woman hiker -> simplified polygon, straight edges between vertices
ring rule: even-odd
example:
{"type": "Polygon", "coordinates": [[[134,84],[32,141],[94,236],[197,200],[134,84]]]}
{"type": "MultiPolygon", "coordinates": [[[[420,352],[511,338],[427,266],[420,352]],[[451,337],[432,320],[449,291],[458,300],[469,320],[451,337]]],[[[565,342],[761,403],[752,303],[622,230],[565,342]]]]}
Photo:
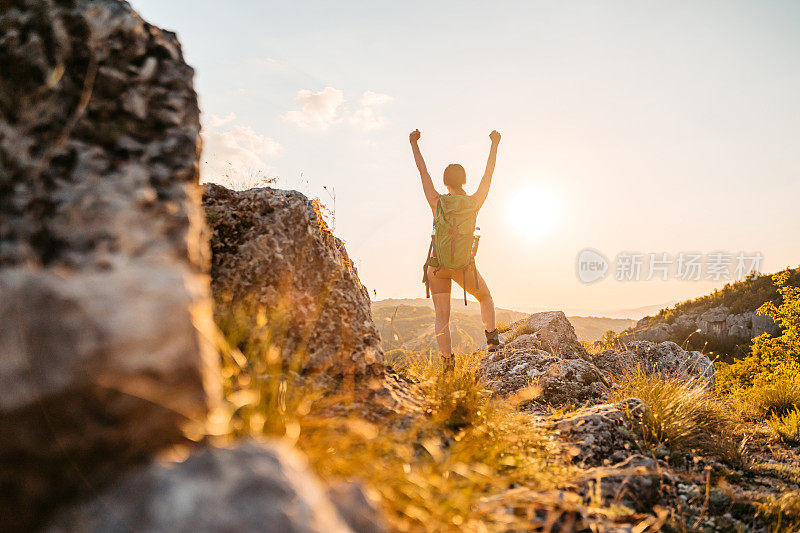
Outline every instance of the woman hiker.
{"type": "Polygon", "coordinates": [[[423,267],[423,281],[426,285],[426,292],[432,296],[435,312],[435,334],[446,370],[452,370],[455,362],[452,350],[449,326],[451,284],[454,279],[464,290],[464,303],[467,291],[479,301],[482,319],[489,351],[495,351],[501,347],[495,321],[495,306],[489,289],[476,267],[474,259],[479,237],[475,226],[477,214],[487,197],[496,161],[497,150],[501,136],[497,131],[490,132],[491,146],[485,171],[476,192],[470,196],[465,192],[466,174],[461,164],[449,164],[445,170],[443,180],[449,194],[439,194],[435,188],[420,151],[418,143],[421,134],[418,128],[409,135],[415,162],[420,174],[424,193],[434,217],[434,229],[427,258],[423,267]]]}

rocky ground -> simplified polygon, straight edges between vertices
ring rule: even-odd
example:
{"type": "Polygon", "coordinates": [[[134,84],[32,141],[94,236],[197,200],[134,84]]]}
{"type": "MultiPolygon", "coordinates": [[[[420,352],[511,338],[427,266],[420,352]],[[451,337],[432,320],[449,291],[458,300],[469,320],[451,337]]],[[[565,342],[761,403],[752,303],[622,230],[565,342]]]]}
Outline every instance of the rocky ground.
{"type": "Polygon", "coordinates": [[[742,430],[736,449],[679,447],[646,438],[643,428],[654,403],[625,395],[631,368],[644,369],[651,378],[696,384],[697,395],[713,394],[716,372],[707,356],[670,343],[632,342],[623,350],[588,354],[562,312],[537,313],[510,326],[501,353],[461,354],[456,373],[443,377],[438,361],[417,353],[391,362],[382,349],[367,294],[341,242],[326,227],[316,204],[297,192],[263,189],[241,192],[198,186],[199,116],[191,75],[175,35],[145,23],[126,3],[115,0],[22,0],[1,5],[0,19],[0,439],[0,529],[7,531],[301,531],[306,532],[465,531],[764,531],[789,527],[769,501],[798,488],[800,453],[756,427],[742,430]]]}
{"type": "Polygon", "coordinates": [[[614,403],[607,403],[625,366],[643,365],[665,375],[679,376],[712,390],[715,383],[714,365],[703,353],[685,351],[672,342],[655,343],[643,341],[629,343],[624,351],[605,351],[590,355],[568,340],[573,336],[562,312],[538,313],[512,326],[505,351],[482,357],[481,370],[489,388],[506,395],[525,388],[532,378],[540,389],[535,397],[521,407],[554,432],[560,443],[571,446],[572,461],[586,471],[586,479],[599,481],[606,504],[618,504],[659,517],[660,528],[677,531],[752,531],[795,530],[792,524],[777,525],[765,519],[766,511],[758,504],[797,490],[800,486],[800,450],[777,441],[762,426],[741,432],[738,450],[726,457],[697,450],[675,450],[661,444],[652,446],[642,440],[638,426],[648,407],[639,398],[630,398],[614,403]],[[558,358],[538,347],[548,344],[569,347],[558,358]]]}

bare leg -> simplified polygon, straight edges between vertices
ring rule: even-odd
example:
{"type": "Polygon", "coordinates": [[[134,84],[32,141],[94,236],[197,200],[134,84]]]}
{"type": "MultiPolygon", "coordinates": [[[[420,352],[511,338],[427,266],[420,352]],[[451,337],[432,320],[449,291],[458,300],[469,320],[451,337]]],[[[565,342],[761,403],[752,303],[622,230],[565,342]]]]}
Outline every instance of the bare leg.
{"type": "Polygon", "coordinates": [[[491,295],[487,288],[486,295],[479,300],[482,320],[486,331],[491,333],[496,327],[496,321],[495,306],[491,295]]]}
{"type": "MultiPolygon", "coordinates": [[[[478,272],[477,277],[478,287],[475,286],[475,282],[476,274],[471,268],[465,275],[466,288],[467,292],[477,299],[480,304],[481,315],[484,327],[487,332],[492,332],[496,327],[496,320],[495,307],[491,293],[485,281],[478,272]]],[[[462,277],[457,276],[453,279],[460,285],[462,285],[462,277]]]]}
{"type": "Polygon", "coordinates": [[[431,294],[434,305],[435,313],[435,333],[437,342],[440,350],[444,358],[449,358],[452,353],[451,336],[449,328],[450,306],[450,292],[444,293],[431,294]]]}

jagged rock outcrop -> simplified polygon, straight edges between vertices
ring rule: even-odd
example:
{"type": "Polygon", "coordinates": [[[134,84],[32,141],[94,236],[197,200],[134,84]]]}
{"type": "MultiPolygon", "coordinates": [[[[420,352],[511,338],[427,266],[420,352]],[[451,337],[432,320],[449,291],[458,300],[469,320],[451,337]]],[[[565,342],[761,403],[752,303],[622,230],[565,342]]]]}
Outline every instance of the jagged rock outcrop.
{"type": "Polygon", "coordinates": [[[212,290],[217,304],[216,313],[223,324],[231,313],[253,317],[261,314],[271,345],[279,348],[285,361],[295,362],[299,372],[329,382],[332,387],[380,388],[385,366],[378,332],[372,320],[369,297],[341,241],[329,231],[312,201],[298,192],[264,188],[236,192],[217,185],[206,185],[203,200],[212,233],[212,290]]]}
{"type": "Polygon", "coordinates": [[[656,343],[645,341],[636,341],[625,344],[625,351],[607,350],[593,356],[593,362],[601,370],[613,377],[623,376],[627,372],[634,372],[639,368],[649,371],[656,371],[665,376],[674,376],[696,380],[710,389],[714,389],[716,382],[716,372],[713,363],[708,356],[698,351],[686,351],[673,342],[656,343]]]}
{"type": "MultiPolygon", "coordinates": [[[[263,444],[247,441],[230,448],[208,448],[197,451],[182,463],[155,463],[129,473],[107,490],[97,496],[59,514],[44,530],[50,532],[87,532],[108,533],[136,531],[158,532],[189,531],[258,531],[268,533],[345,533],[353,532],[317,479],[312,475],[299,455],[279,440],[263,444]]],[[[350,513],[360,517],[365,531],[382,532],[382,527],[369,519],[369,514],[363,508],[353,508],[350,513]]],[[[340,505],[347,507],[347,498],[358,498],[352,494],[339,494],[340,505]]],[[[370,507],[362,495],[361,501],[353,501],[353,505],[370,507]]]]}
{"type": "Polygon", "coordinates": [[[594,466],[623,461],[635,451],[635,427],[640,423],[646,408],[642,400],[634,397],[615,404],[601,404],[582,409],[555,423],[554,427],[562,438],[573,446],[573,461],[582,466],[594,466]]]}
{"type": "Polygon", "coordinates": [[[780,329],[771,317],[750,312],[736,314],[730,312],[730,308],[723,306],[718,306],[702,312],[690,312],[677,316],[672,323],[662,322],[653,322],[653,317],[647,317],[639,321],[632,332],[621,335],[621,341],[641,340],[655,342],[674,341],[681,342],[688,336],[695,332],[701,333],[708,338],[720,341],[728,340],[739,342],[745,342],[764,333],[775,334],[780,329]]]}
{"type": "Polygon", "coordinates": [[[490,390],[505,396],[527,389],[538,394],[534,401],[555,405],[594,403],[602,401],[606,392],[604,375],[588,360],[588,354],[578,340],[573,327],[561,310],[533,314],[512,324],[508,331],[500,337],[506,345],[503,350],[489,354],[480,361],[478,374],[490,390]]]}
{"type": "Polygon", "coordinates": [[[486,384],[487,388],[501,395],[506,396],[530,388],[531,400],[557,406],[570,404],[575,405],[600,402],[604,399],[607,391],[602,374],[593,364],[575,356],[568,358],[556,357],[542,350],[535,350],[509,348],[486,356],[480,362],[478,374],[486,384]]]}
{"type": "Polygon", "coordinates": [[[217,358],[210,345],[211,311],[206,270],[209,253],[204,243],[197,179],[199,114],[190,67],[185,64],[175,35],[146,24],[126,3],[113,0],[22,0],[4,4],[0,15],[0,351],[0,530],[28,529],[54,505],[79,492],[108,482],[123,467],[143,460],[161,448],[184,440],[182,427],[189,419],[202,420],[220,389],[208,376],[216,373],[217,358]]]}
{"type": "Polygon", "coordinates": [[[517,348],[531,350],[544,350],[554,355],[563,356],[577,355],[582,358],[587,358],[587,351],[578,340],[574,329],[562,311],[547,311],[533,314],[516,322],[501,336],[501,340],[511,348],[517,348]]]}

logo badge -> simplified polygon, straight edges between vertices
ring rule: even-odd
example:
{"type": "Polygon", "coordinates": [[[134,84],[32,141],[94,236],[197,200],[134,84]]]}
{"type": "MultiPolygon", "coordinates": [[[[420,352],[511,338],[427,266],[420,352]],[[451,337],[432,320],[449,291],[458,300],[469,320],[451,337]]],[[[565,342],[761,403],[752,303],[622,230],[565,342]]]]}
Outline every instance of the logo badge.
{"type": "Polygon", "coordinates": [[[585,249],[578,253],[576,266],[577,270],[577,275],[581,282],[589,284],[604,278],[608,272],[609,264],[607,260],[603,255],[596,251],[591,249],[585,249]]]}

